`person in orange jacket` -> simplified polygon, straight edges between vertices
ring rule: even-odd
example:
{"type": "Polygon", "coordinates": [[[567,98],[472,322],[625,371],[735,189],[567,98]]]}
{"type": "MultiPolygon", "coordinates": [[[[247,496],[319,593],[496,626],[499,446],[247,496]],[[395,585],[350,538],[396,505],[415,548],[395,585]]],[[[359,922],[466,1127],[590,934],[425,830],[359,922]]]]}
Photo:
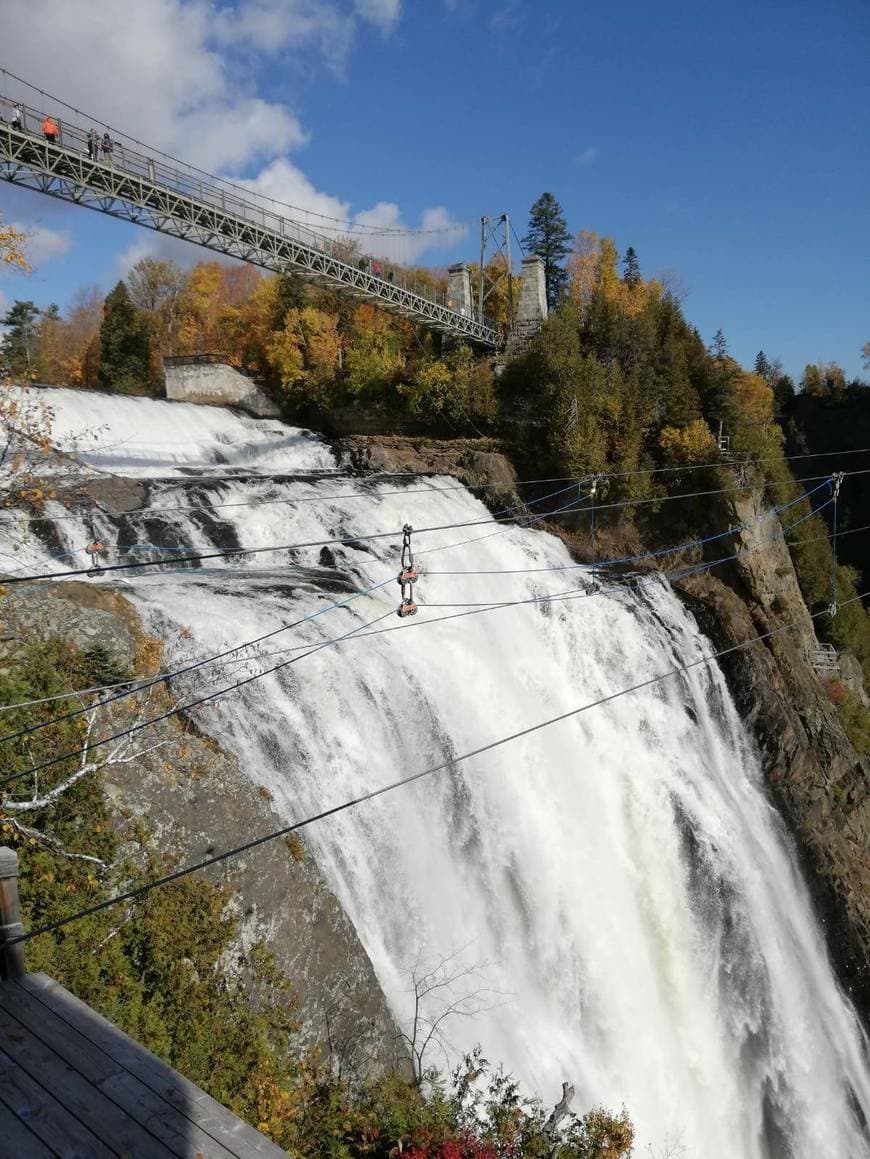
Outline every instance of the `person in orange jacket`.
{"type": "Polygon", "coordinates": [[[58,126],[51,116],[47,115],[44,120],[42,127],[45,139],[52,143],[56,143],[58,135],[58,126]]]}

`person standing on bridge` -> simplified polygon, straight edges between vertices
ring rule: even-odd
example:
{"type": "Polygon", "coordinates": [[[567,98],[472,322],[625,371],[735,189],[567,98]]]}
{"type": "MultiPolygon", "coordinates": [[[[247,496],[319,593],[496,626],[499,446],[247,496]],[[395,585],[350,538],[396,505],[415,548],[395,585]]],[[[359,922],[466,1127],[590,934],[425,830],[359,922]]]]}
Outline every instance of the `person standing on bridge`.
{"type": "Polygon", "coordinates": [[[96,161],[99,159],[99,137],[96,129],[92,127],[88,133],[87,140],[88,155],[91,160],[96,161]]]}
{"type": "Polygon", "coordinates": [[[113,142],[108,133],[109,132],[104,132],[102,139],[101,146],[104,162],[110,164],[112,159],[113,147],[113,142]]]}
{"type": "Polygon", "coordinates": [[[44,120],[42,126],[45,139],[51,143],[56,143],[58,138],[58,128],[57,124],[51,116],[47,115],[44,120]]]}
{"type": "Polygon", "coordinates": [[[10,123],[11,127],[19,131],[23,131],[23,112],[19,104],[15,104],[13,108],[10,123]]]}

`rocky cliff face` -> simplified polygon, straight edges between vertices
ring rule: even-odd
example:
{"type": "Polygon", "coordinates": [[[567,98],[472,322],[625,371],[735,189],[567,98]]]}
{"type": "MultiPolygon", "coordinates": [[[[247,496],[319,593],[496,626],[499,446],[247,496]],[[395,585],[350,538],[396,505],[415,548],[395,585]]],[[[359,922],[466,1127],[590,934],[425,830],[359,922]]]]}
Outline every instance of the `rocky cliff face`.
{"type": "MultiPolygon", "coordinates": [[[[826,692],[825,681],[810,665],[807,654],[818,646],[814,626],[802,598],[787,547],[781,537],[770,543],[775,524],[772,520],[736,533],[734,550],[743,554],[725,569],[688,578],[679,585],[705,629],[720,647],[727,648],[759,634],[774,633],[764,642],[733,653],[721,661],[739,709],[757,743],[770,789],[804,858],[810,884],[828,934],[829,949],[843,981],[866,1021],[870,1016],[870,771],[846,736],[826,692]]],[[[755,521],[763,510],[761,495],[754,493],[733,505],[733,524],[755,521]]]]}
{"type": "MultiPolygon", "coordinates": [[[[273,952],[277,966],[290,978],[299,1004],[300,1046],[318,1046],[346,1073],[366,1074],[396,1062],[397,1031],[368,958],[340,904],[324,882],[300,838],[278,839],[206,871],[231,891],[230,907],[240,926],[231,962],[243,962],[246,949],[261,941],[273,952]]],[[[173,717],[148,729],[143,755],[131,763],[109,764],[103,771],[105,789],[121,844],[141,832],[173,866],[191,864],[287,824],[271,807],[269,793],[238,767],[237,761],[185,720],[173,717]]],[[[155,672],[159,663],[159,643],[145,634],[133,605],[111,589],[74,582],[22,591],[13,588],[4,598],[0,660],[27,639],[60,637],[86,651],[98,648],[120,669],[155,672]]],[[[106,735],[130,724],[130,709],[124,706],[101,715],[100,727],[106,735]]],[[[124,853],[141,857],[141,844],[131,839],[124,853]]],[[[167,692],[159,705],[150,704],[150,716],[169,705],[167,692]]]]}

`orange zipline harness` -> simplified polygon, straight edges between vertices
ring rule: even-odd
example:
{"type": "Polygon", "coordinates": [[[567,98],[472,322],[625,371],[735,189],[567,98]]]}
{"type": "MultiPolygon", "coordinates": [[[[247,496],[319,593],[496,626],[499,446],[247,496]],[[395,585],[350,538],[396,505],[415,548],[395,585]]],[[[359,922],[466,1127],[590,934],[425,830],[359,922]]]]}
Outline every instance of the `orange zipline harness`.
{"type": "Polygon", "coordinates": [[[98,556],[105,551],[105,545],[95,537],[85,548],[86,553],[91,557],[91,565],[87,575],[94,577],[101,576],[105,573],[99,565],[98,556]]]}

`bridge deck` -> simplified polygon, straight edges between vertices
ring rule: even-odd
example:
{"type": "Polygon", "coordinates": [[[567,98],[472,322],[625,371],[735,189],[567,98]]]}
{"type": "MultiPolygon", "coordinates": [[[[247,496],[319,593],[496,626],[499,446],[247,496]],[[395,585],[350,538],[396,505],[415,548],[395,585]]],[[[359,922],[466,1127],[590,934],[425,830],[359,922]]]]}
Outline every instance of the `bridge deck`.
{"type": "Polygon", "coordinates": [[[60,122],[57,142],[51,142],[35,131],[42,121],[42,113],[26,107],[22,130],[0,122],[0,178],[78,205],[82,205],[197,244],[280,273],[294,271],[321,286],[337,290],[446,335],[465,340],[483,348],[496,349],[503,344],[502,336],[489,319],[474,318],[451,308],[444,295],[404,286],[401,275],[395,280],[375,274],[365,258],[355,264],[340,257],[341,243],[321,236],[303,224],[282,215],[252,194],[250,200],[239,196],[239,187],[190,169],[174,168],[163,160],[137,151],[118,141],[110,158],[99,160],[88,156],[86,130],[67,121],[60,122]]]}

